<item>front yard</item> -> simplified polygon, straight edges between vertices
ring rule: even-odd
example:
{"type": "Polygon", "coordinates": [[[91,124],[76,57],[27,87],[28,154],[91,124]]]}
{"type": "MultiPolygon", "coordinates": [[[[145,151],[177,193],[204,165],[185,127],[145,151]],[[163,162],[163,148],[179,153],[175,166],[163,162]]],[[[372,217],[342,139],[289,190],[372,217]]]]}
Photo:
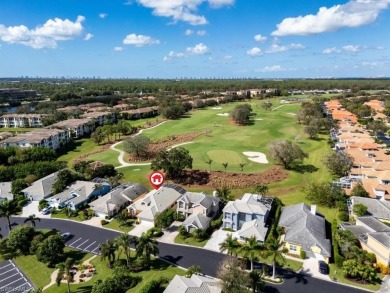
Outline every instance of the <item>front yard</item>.
{"type": "Polygon", "coordinates": [[[198,247],[204,247],[208,241],[209,239],[199,241],[193,237],[184,238],[179,234],[175,237],[174,242],[174,243],[178,244],[182,244],[187,245],[198,247]]]}

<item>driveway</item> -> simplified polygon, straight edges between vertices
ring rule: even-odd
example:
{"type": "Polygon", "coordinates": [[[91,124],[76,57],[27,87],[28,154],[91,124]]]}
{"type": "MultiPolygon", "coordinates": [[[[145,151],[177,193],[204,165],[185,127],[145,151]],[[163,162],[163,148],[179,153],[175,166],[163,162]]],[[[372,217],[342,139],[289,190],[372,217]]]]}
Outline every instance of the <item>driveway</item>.
{"type": "Polygon", "coordinates": [[[178,221],[174,221],[171,225],[171,226],[163,230],[164,233],[160,238],[156,239],[160,242],[167,243],[174,243],[174,240],[179,233],[178,230],[182,223],[178,221]]]}
{"type": "Polygon", "coordinates": [[[375,292],[380,293],[386,293],[390,292],[390,275],[388,275],[383,278],[381,286],[379,290],[375,292]]]}
{"type": "Polygon", "coordinates": [[[153,227],[154,227],[154,224],[149,222],[143,221],[140,223],[135,225],[135,228],[130,231],[129,234],[130,235],[134,236],[139,237],[143,234],[141,233],[146,233],[147,231],[153,227]]]}
{"type": "Polygon", "coordinates": [[[27,204],[27,205],[23,207],[22,212],[23,213],[19,216],[22,217],[27,217],[34,214],[36,217],[43,218],[51,218],[51,216],[50,214],[46,215],[44,215],[38,210],[39,202],[37,201],[32,201],[27,204]]]}
{"type": "Polygon", "coordinates": [[[305,259],[303,262],[301,273],[305,274],[318,278],[329,281],[331,280],[329,276],[329,275],[320,274],[318,264],[318,260],[314,258],[307,258],[309,259],[305,259]]]}
{"type": "Polygon", "coordinates": [[[203,248],[215,251],[220,252],[220,248],[219,244],[223,242],[226,238],[228,234],[233,234],[233,237],[235,237],[235,233],[233,232],[225,231],[221,229],[219,229],[212,234],[210,239],[203,248]]]}

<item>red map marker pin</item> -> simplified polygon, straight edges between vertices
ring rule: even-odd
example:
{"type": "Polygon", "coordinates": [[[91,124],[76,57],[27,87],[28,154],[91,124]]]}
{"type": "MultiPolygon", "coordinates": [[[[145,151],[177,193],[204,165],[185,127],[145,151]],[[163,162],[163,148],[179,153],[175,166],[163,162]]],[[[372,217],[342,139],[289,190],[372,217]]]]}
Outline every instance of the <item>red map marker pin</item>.
{"type": "Polygon", "coordinates": [[[149,175],[149,180],[151,184],[156,190],[160,188],[159,187],[163,185],[164,181],[164,176],[161,172],[155,171],[149,175]]]}

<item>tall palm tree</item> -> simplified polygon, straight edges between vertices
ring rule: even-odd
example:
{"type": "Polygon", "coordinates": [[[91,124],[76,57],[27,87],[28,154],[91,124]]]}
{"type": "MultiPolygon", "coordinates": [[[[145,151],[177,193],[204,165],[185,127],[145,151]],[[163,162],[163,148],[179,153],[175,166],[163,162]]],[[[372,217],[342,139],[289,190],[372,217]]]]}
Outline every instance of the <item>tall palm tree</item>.
{"type": "Polygon", "coordinates": [[[224,241],[219,244],[220,248],[220,252],[224,252],[227,251],[227,254],[231,256],[232,256],[234,252],[236,254],[238,249],[240,246],[239,242],[238,242],[237,238],[233,238],[233,235],[229,233],[225,239],[224,241]]]}
{"type": "Polygon", "coordinates": [[[284,262],[284,258],[283,254],[288,252],[287,248],[284,247],[282,242],[279,242],[279,240],[275,238],[271,238],[266,242],[265,246],[265,250],[264,253],[265,257],[271,257],[273,267],[273,271],[272,278],[275,279],[276,263],[277,262],[283,263],[284,262]]]}
{"type": "Polygon", "coordinates": [[[259,257],[260,253],[260,251],[263,247],[257,240],[255,236],[251,236],[251,237],[247,239],[246,244],[241,247],[240,251],[243,255],[243,256],[249,260],[251,264],[251,269],[249,270],[253,271],[253,262],[259,257]]]}
{"type": "Polygon", "coordinates": [[[149,233],[142,233],[141,237],[138,240],[136,246],[136,253],[137,257],[144,257],[145,260],[148,268],[150,267],[151,257],[152,254],[156,256],[159,252],[158,243],[153,239],[149,233]]]}
{"type": "Polygon", "coordinates": [[[213,161],[212,159],[208,159],[206,162],[209,166],[209,170],[211,173],[211,165],[213,161]]]}
{"type": "Polygon", "coordinates": [[[99,245],[102,260],[107,259],[110,266],[115,260],[115,252],[116,252],[118,247],[116,242],[113,240],[107,240],[106,243],[103,243],[99,245]]]}
{"type": "Polygon", "coordinates": [[[252,289],[252,290],[254,293],[258,292],[262,292],[264,289],[265,285],[264,281],[262,281],[259,271],[255,270],[249,273],[249,277],[252,289]]]}
{"type": "Polygon", "coordinates": [[[23,223],[26,223],[30,221],[33,228],[34,227],[35,229],[36,225],[36,221],[39,221],[39,223],[41,219],[35,216],[35,214],[33,214],[31,215],[23,221],[25,222],[23,223]]]}
{"type": "Polygon", "coordinates": [[[116,238],[117,244],[120,248],[122,248],[125,254],[126,258],[127,265],[129,268],[130,260],[130,244],[135,243],[137,239],[134,237],[126,233],[124,233],[122,234],[116,238]]]}
{"type": "Polygon", "coordinates": [[[217,197],[225,204],[229,201],[233,199],[231,195],[231,191],[225,186],[216,189],[217,197]]]}
{"type": "Polygon", "coordinates": [[[258,193],[262,195],[267,195],[269,190],[268,186],[266,185],[257,185],[254,189],[254,193],[258,193]]]}
{"type": "Polygon", "coordinates": [[[11,230],[12,226],[11,228],[10,217],[13,215],[17,214],[21,210],[16,201],[14,200],[10,200],[6,199],[2,201],[0,205],[0,217],[5,217],[7,220],[9,230],[11,230]]]}
{"type": "Polygon", "coordinates": [[[242,175],[244,168],[244,166],[247,164],[245,163],[241,163],[239,164],[241,171],[241,175],[242,175]]]}
{"type": "Polygon", "coordinates": [[[230,163],[225,162],[227,163],[222,163],[222,164],[224,168],[224,172],[226,173],[227,168],[229,164],[230,163]]]}
{"type": "Polygon", "coordinates": [[[73,280],[73,276],[71,272],[72,267],[76,264],[75,260],[71,258],[67,258],[66,261],[57,265],[58,269],[58,273],[56,278],[56,282],[59,287],[60,285],[61,281],[65,276],[67,283],[67,292],[70,293],[70,282],[74,281],[73,280]]]}

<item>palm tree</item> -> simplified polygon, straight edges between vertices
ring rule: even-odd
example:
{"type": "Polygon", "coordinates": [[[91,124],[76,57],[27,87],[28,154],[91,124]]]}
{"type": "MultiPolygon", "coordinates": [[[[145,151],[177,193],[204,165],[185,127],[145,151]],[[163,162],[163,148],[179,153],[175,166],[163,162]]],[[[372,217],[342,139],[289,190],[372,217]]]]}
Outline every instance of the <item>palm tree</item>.
{"type": "Polygon", "coordinates": [[[71,258],[67,258],[66,261],[57,265],[58,269],[58,273],[56,278],[56,282],[59,287],[60,285],[61,281],[65,276],[67,283],[67,292],[70,293],[70,282],[74,281],[73,280],[73,275],[71,271],[72,268],[75,264],[75,260],[71,258]]]}
{"type": "Polygon", "coordinates": [[[212,159],[208,159],[206,162],[209,166],[209,170],[211,173],[211,165],[213,161],[212,159]]]}
{"type": "Polygon", "coordinates": [[[257,185],[254,189],[254,193],[258,193],[262,195],[267,195],[269,190],[268,186],[266,185],[257,185]]]}
{"type": "Polygon", "coordinates": [[[218,188],[216,190],[217,194],[216,194],[219,199],[225,204],[229,201],[232,200],[231,192],[226,186],[222,186],[224,187],[218,188]]]}
{"type": "Polygon", "coordinates": [[[233,238],[233,235],[229,233],[223,242],[219,244],[220,248],[220,252],[224,252],[227,251],[227,254],[231,256],[235,253],[235,255],[240,245],[237,239],[238,238],[233,238]]]}
{"type": "Polygon", "coordinates": [[[273,268],[273,273],[272,278],[275,279],[276,263],[276,262],[280,262],[282,263],[284,262],[284,258],[283,253],[287,253],[288,251],[286,247],[282,248],[284,244],[277,239],[275,238],[271,238],[266,242],[265,247],[264,255],[267,257],[271,257],[273,268]]]}
{"type": "Polygon", "coordinates": [[[226,170],[229,164],[230,163],[222,163],[222,164],[224,168],[224,172],[226,173],[226,170]]]}
{"type": "Polygon", "coordinates": [[[31,215],[23,221],[25,222],[23,223],[26,223],[30,221],[32,225],[32,227],[34,227],[35,229],[36,225],[36,221],[39,221],[39,223],[41,219],[35,216],[35,214],[33,214],[31,215]]]}
{"type": "Polygon", "coordinates": [[[126,257],[127,267],[129,267],[130,261],[130,244],[136,242],[136,238],[126,233],[124,233],[122,234],[116,238],[117,244],[119,247],[123,249],[126,257]]]}
{"type": "Polygon", "coordinates": [[[115,259],[115,253],[118,247],[117,246],[116,242],[113,240],[107,240],[106,243],[103,243],[99,245],[100,253],[101,251],[101,256],[102,260],[103,260],[107,258],[110,266],[114,261],[115,259]]]}
{"type": "Polygon", "coordinates": [[[252,290],[254,293],[258,292],[262,292],[264,289],[265,285],[264,281],[262,281],[259,271],[255,270],[249,273],[249,277],[252,288],[252,290]]]}
{"type": "Polygon", "coordinates": [[[11,228],[10,218],[12,215],[17,214],[21,210],[16,201],[14,200],[10,200],[6,199],[2,201],[0,205],[0,217],[5,217],[7,220],[9,230],[11,230],[12,226],[11,228]]]}
{"type": "Polygon", "coordinates": [[[150,267],[151,257],[152,254],[156,256],[159,252],[158,243],[147,233],[142,233],[141,237],[139,238],[137,243],[136,246],[136,256],[139,257],[144,257],[146,264],[148,268],[150,267]]]}
{"type": "Polygon", "coordinates": [[[249,270],[253,271],[253,263],[258,257],[260,253],[260,251],[263,247],[257,240],[255,236],[252,236],[246,240],[246,244],[242,246],[240,250],[246,259],[247,258],[251,263],[251,269],[249,270]]]}
{"type": "Polygon", "coordinates": [[[242,175],[244,168],[244,166],[247,164],[245,163],[241,163],[239,164],[241,171],[241,175],[242,175]]]}

